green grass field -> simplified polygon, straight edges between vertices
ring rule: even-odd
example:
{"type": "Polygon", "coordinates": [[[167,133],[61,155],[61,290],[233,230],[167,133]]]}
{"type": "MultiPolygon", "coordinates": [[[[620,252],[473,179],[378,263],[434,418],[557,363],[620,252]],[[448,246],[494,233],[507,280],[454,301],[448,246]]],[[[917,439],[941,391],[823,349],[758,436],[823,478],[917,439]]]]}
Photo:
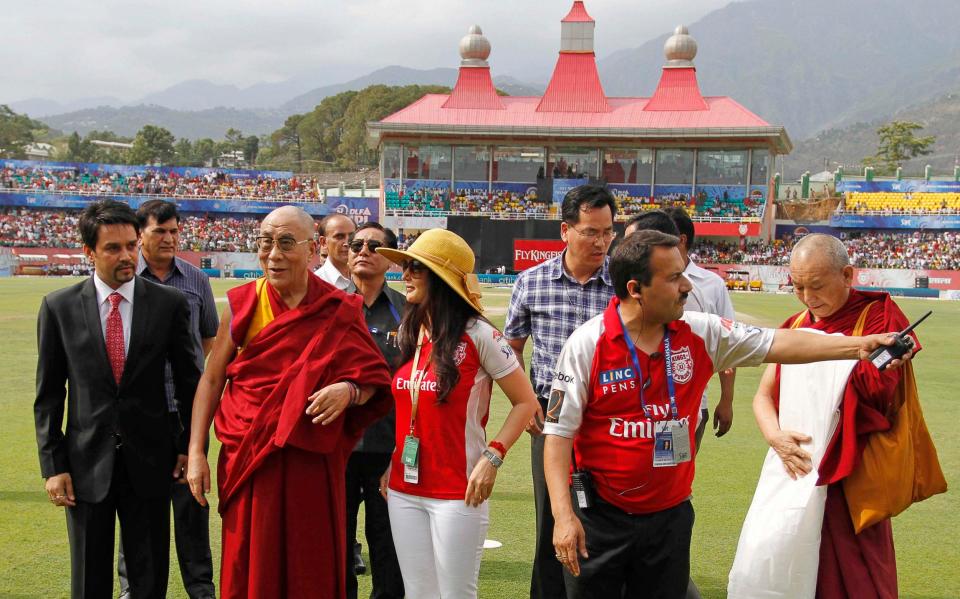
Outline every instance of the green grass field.
{"type": "MultiPolygon", "coordinates": [[[[0,281],[0,360],[0,414],[0,435],[5,447],[0,459],[0,598],[63,597],[69,596],[69,557],[64,514],[48,503],[39,474],[32,414],[36,352],[36,315],[42,295],[76,280],[19,278],[0,281]]],[[[692,573],[705,597],[724,598],[727,575],[766,448],[754,424],[750,404],[761,370],[741,369],[738,374],[734,429],[721,440],[707,434],[699,459],[694,498],[697,517],[692,546],[692,573]]],[[[894,521],[901,598],[960,598],[960,502],[952,492],[915,506],[894,521]]],[[[518,598],[528,595],[534,526],[528,444],[524,436],[513,449],[501,473],[491,501],[491,526],[487,537],[503,542],[503,547],[485,552],[480,578],[481,597],[518,598]]],[[[926,349],[916,361],[921,400],[949,482],[960,480],[960,438],[956,426],[960,419],[956,387],[960,361],[956,356],[956,332],[960,330],[960,303],[902,300],[900,304],[911,320],[931,308],[935,312],[919,332],[926,349]]],[[[736,294],[733,301],[743,320],[762,325],[777,325],[799,305],[791,296],[736,294]]],[[[484,291],[491,318],[502,327],[510,289],[491,288],[484,291]]],[[[510,405],[499,392],[494,399],[490,425],[496,431],[510,405]]],[[[186,597],[175,566],[170,577],[169,597],[186,597]]],[[[214,515],[211,520],[215,568],[219,561],[219,518],[214,515]]],[[[213,287],[218,298],[236,282],[217,282],[213,287]]],[[[361,598],[369,593],[370,576],[361,576],[361,598]]]]}

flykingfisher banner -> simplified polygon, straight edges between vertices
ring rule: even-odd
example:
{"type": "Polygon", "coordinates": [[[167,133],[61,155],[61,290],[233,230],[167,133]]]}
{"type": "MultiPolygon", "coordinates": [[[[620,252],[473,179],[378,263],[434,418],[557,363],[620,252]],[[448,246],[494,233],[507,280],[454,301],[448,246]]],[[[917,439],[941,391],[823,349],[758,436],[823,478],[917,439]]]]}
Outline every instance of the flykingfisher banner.
{"type": "Polygon", "coordinates": [[[565,249],[566,245],[562,240],[550,239],[514,239],[514,270],[519,272],[558,256],[565,249]]]}

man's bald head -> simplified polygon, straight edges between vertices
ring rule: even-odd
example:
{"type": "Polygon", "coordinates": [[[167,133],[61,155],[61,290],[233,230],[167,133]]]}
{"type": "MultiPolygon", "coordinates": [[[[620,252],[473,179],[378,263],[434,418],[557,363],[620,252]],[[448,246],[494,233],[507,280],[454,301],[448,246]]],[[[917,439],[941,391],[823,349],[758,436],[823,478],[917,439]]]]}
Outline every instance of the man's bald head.
{"type": "Polygon", "coordinates": [[[846,248],[840,240],[830,235],[814,234],[805,237],[796,244],[791,254],[790,271],[795,294],[817,320],[830,317],[839,311],[846,305],[853,282],[854,270],[850,263],[846,248]]]}
{"type": "Polygon", "coordinates": [[[308,214],[305,210],[297,206],[287,205],[276,209],[269,213],[263,221],[261,228],[264,226],[276,227],[284,225],[296,231],[298,239],[313,237],[315,230],[315,223],[313,217],[308,214]]]}
{"type": "Polygon", "coordinates": [[[811,234],[804,237],[794,245],[791,255],[791,265],[796,261],[806,264],[812,261],[821,262],[826,266],[836,271],[841,271],[850,264],[849,256],[846,248],[840,240],[834,236],[823,234],[811,234]]]}
{"type": "Polygon", "coordinates": [[[320,224],[320,238],[321,250],[326,250],[329,260],[344,277],[349,277],[348,260],[348,249],[347,244],[351,236],[356,231],[356,225],[353,220],[343,214],[333,214],[324,218],[320,224]]]}

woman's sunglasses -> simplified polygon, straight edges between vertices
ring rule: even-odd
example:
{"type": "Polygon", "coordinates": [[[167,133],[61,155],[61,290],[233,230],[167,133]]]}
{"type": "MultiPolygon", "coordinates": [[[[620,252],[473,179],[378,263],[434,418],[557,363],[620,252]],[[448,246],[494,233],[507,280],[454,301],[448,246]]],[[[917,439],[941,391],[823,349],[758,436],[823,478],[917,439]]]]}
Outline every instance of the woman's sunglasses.
{"type": "Polygon", "coordinates": [[[401,263],[401,267],[403,271],[410,269],[411,273],[415,275],[418,275],[424,272],[427,268],[424,264],[416,260],[406,260],[401,263]]]}

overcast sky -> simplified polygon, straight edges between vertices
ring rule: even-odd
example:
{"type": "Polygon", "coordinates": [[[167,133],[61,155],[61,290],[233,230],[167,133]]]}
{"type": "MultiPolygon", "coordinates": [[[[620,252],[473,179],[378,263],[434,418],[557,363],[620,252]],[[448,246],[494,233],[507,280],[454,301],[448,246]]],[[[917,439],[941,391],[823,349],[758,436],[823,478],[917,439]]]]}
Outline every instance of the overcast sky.
{"type": "MultiPolygon", "coordinates": [[[[318,86],[345,81],[380,67],[396,64],[417,68],[454,67],[458,65],[457,43],[472,23],[480,24],[492,45],[491,65],[495,74],[509,74],[528,81],[547,81],[559,47],[559,22],[573,3],[569,0],[287,0],[169,0],[146,3],[139,0],[0,0],[0,26],[4,39],[0,47],[0,63],[4,64],[0,103],[39,97],[62,101],[94,96],[115,96],[127,102],[186,80],[201,79],[244,87],[263,81],[275,82],[295,77],[315,77],[318,86]]],[[[689,24],[730,0],[587,0],[586,7],[597,22],[596,51],[600,58],[620,49],[635,47],[681,23],[689,24]]]]}

